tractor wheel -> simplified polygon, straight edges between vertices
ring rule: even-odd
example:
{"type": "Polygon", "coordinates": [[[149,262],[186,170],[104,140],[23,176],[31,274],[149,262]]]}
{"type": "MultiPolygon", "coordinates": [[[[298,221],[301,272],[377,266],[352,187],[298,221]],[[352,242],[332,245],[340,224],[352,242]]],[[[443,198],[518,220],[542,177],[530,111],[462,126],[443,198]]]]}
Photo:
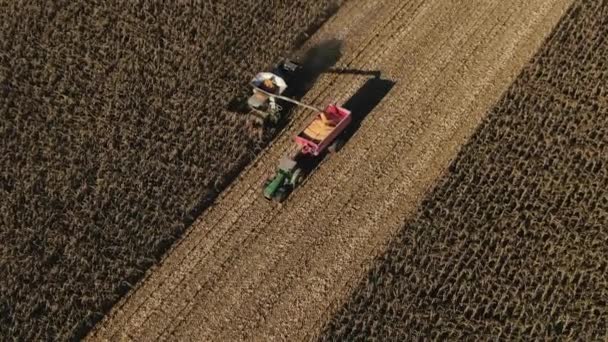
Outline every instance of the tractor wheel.
{"type": "Polygon", "coordinates": [[[341,149],[344,144],[344,142],[342,139],[338,138],[328,147],[328,151],[331,153],[336,153],[341,149]]]}
{"type": "Polygon", "coordinates": [[[274,198],[277,202],[281,203],[286,200],[289,195],[290,190],[289,187],[285,186],[281,186],[283,187],[278,188],[276,192],[274,194],[274,198]]]}
{"type": "Polygon", "coordinates": [[[303,174],[301,169],[300,168],[296,168],[292,173],[292,175],[290,181],[290,182],[294,188],[298,186],[301,182],[303,178],[303,174]]]}

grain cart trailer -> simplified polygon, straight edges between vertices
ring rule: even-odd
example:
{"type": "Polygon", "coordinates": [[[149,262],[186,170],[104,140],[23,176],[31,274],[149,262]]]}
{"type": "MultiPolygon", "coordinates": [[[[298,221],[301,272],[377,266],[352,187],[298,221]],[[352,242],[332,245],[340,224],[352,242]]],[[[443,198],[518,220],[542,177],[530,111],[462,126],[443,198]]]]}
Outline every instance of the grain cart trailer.
{"type": "Polygon", "coordinates": [[[342,134],[352,121],[351,112],[345,108],[334,105],[328,105],[324,111],[316,111],[315,115],[307,122],[302,130],[294,136],[294,145],[291,151],[286,155],[281,158],[278,166],[274,174],[267,178],[264,183],[263,190],[264,197],[269,200],[274,200],[282,203],[294,189],[299,186],[304,176],[302,170],[298,163],[303,157],[307,157],[320,158],[321,154],[326,151],[331,152],[337,152],[343,144],[341,137],[342,134]]]}

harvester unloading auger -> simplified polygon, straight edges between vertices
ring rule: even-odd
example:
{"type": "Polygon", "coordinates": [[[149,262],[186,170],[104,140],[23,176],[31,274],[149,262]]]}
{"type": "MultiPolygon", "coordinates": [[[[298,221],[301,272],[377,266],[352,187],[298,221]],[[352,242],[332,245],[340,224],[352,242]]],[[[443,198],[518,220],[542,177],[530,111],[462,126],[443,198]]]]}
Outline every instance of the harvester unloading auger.
{"type": "Polygon", "coordinates": [[[282,95],[288,86],[287,82],[293,80],[301,70],[302,66],[290,60],[286,60],[281,63],[271,72],[260,72],[251,80],[250,84],[253,89],[253,94],[247,99],[247,105],[252,111],[266,122],[275,124],[280,120],[283,109],[281,105],[277,103],[277,99],[294,104],[298,106],[310,109],[314,111],[322,111],[315,107],[282,95]]]}

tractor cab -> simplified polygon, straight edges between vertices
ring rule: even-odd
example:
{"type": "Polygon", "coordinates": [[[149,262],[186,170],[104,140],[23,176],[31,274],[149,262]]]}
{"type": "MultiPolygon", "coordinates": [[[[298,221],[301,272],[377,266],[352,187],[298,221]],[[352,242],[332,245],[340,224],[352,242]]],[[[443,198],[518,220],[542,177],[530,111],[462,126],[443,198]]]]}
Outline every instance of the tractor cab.
{"type": "Polygon", "coordinates": [[[302,173],[301,169],[297,167],[297,161],[285,156],[281,158],[281,159],[274,175],[268,178],[264,184],[264,188],[263,193],[265,198],[269,200],[274,200],[281,202],[285,200],[289,194],[300,182],[302,177],[302,173]]]}

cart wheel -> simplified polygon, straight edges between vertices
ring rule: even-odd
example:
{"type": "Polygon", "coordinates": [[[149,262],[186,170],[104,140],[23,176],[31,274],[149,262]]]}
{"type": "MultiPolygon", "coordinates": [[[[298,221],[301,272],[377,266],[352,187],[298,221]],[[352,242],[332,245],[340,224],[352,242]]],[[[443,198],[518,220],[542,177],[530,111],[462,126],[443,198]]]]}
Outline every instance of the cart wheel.
{"type": "Polygon", "coordinates": [[[282,186],[276,190],[274,197],[275,200],[280,203],[284,202],[287,197],[288,197],[290,190],[287,186],[282,186]]]}
{"type": "Polygon", "coordinates": [[[300,168],[296,168],[293,172],[291,177],[290,182],[294,188],[298,186],[301,183],[303,176],[302,170],[300,168]]]}
{"type": "Polygon", "coordinates": [[[328,147],[328,151],[331,153],[336,153],[341,149],[344,144],[344,141],[341,139],[337,139],[328,147]]]}

